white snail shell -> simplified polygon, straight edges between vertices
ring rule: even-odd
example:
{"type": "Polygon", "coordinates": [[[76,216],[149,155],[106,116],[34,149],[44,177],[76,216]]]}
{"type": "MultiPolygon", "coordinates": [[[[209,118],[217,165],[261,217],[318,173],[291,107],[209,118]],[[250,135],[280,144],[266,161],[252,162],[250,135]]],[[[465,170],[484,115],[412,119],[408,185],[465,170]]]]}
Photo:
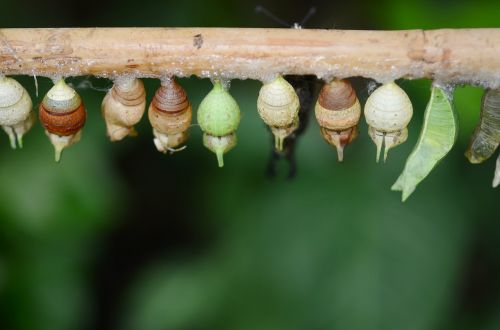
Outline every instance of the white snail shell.
{"type": "Polygon", "coordinates": [[[298,126],[298,114],[300,107],[300,103],[299,98],[291,84],[286,81],[283,77],[280,76],[271,82],[264,84],[260,90],[257,102],[258,113],[263,120],[271,129],[275,136],[276,148],[281,151],[283,148],[283,142],[286,137],[295,131],[298,126]]]}
{"type": "Polygon", "coordinates": [[[0,77],[0,124],[9,137],[11,146],[14,150],[16,147],[16,142],[22,149],[22,140],[23,136],[33,125],[35,121],[35,116],[33,111],[33,107],[31,99],[24,87],[15,80],[7,77],[0,77]]]}
{"type": "Polygon", "coordinates": [[[108,92],[103,100],[102,107],[102,113],[106,123],[107,130],[107,134],[111,141],[118,141],[130,135],[137,135],[133,126],[137,124],[141,119],[146,109],[146,93],[143,82],[138,78],[126,78],[120,78],[116,80],[113,87],[108,92]]]}
{"type": "Polygon", "coordinates": [[[397,85],[393,82],[383,85],[375,90],[368,98],[364,109],[366,121],[369,126],[369,135],[375,143],[377,147],[377,163],[383,145],[385,144],[384,161],[386,161],[388,150],[406,141],[408,133],[406,127],[412,118],[413,110],[411,102],[407,94],[397,85]]]}

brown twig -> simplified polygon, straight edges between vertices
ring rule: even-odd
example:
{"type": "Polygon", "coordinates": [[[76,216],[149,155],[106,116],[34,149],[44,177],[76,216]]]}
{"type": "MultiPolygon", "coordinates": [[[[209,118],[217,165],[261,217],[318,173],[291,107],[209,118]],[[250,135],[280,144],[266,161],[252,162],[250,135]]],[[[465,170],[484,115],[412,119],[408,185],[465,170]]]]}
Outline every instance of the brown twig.
{"type": "Polygon", "coordinates": [[[140,77],[191,76],[267,80],[278,74],[293,74],[298,75],[313,74],[324,79],[360,76],[385,82],[400,78],[430,78],[443,83],[465,83],[494,88],[500,86],[500,29],[460,29],[385,31],[227,28],[71,28],[67,29],[0,29],[0,73],[8,75],[70,76],[89,75],[112,78],[121,75],[128,74],[140,77]]]}

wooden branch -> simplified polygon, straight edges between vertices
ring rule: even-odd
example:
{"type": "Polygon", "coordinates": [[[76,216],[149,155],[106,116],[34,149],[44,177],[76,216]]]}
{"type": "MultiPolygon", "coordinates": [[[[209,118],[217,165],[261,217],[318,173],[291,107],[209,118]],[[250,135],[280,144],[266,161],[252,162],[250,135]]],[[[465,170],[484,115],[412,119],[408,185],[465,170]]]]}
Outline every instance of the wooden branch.
{"type": "Polygon", "coordinates": [[[389,31],[370,31],[291,29],[205,28],[74,28],[70,29],[0,29],[0,73],[7,75],[69,76],[90,75],[113,78],[120,75],[129,74],[139,77],[189,76],[268,80],[278,74],[312,74],[324,79],[360,76],[385,82],[400,78],[431,78],[443,83],[469,83],[493,88],[500,87],[500,29],[461,29],[389,31]]]}

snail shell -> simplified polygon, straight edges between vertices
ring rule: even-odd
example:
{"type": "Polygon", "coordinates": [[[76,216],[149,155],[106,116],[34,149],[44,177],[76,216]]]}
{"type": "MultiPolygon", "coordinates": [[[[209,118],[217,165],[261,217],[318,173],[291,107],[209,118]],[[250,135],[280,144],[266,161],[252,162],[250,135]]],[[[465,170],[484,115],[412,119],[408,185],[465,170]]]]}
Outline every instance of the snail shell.
{"type": "Polygon", "coordinates": [[[315,108],[315,112],[317,120],[321,128],[320,130],[322,135],[326,141],[337,148],[339,162],[343,160],[343,150],[346,145],[354,140],[358,134],[358,130],[357,126],[361,115],[361,106],[355,92],[350,83],[346,80],[334,80],[322,86],[315,108]]]}
{"type": "Polygon", "coordinates": [[[475,164],[483,162],[493,154],[497,148],[500,142],[500,89],[494,89],[492,90],[487,90],[483,96],[481,107],[481,117],[472,137],[468,148],[465,154],[471,163],[475,164]]]}
{"type": "Polygon", "coordinates": [[[236,144],[236,131],[240,121],[240,110],[238,104],[234,99],[219,81],[215,81],[213,89],[208,93],[202,101],[198,109],[197,120],[204,133],[203,140],[204,146],[216,154],[218,161],[219,167],[223,167],[223,154],[232,149],[236,144]]]}
{"type": "Polygon", "coordinates": [[[295,131],[298,126],[298,114],[300,106],[299,99],[292,85],[280,76],[271,82],[264,84],[260,90],[257,102],[258,113],[263,120],[271,129],[275,137],[275,146],[278,151],[283,151],[283,140],[295,131]]]}
{"type": "Polygon", "coordinates": [[[188,130],[191,124],[192,118],[192,108],[186,93],[184,89],[172,78],[163,80],[159,89],[157,90],[148,110],[148,116],[153,129],[154,139],[154,143],[158,151],[165,153],[168,151],[176,151],[175,148],[185,142],[188,137],[188,130]]]}
{"type": "Polygon", "coordinates": [[[107,134],[111,141],[118,141],[130,135],[136,135],[136,130],[132,127],[140,121],[145,111],[146,105],[146,93],[143,82],[139,79],[126,77],[128,78],[121,78],[116,80],[113,87],[109,90],[104,99],[102,105],[102,113],[106,123],[107,130],[107,134]]]}
{"type": "Polygon", "coordinates": [[[365,105],[365,115],[366,121],[369,126],[369,134],[377,147],[377,155],[376,159],[378,163],[382,146],[385,145],[384,158],[384,162],[390,149],[406,141],[408,135],[407,126],[410,121],[413,114],[413,110],[411,102],[407,94],[397,85],[393,81],[383,85],[375,90],[369,97],[365,105]]]}
{"type": "Polygon", "coordinates": [[[35,116],[31,99],[24,87],[15,80],[7,77],[0,77],[0,124],[9,137],[11,147],[15,149],[17,144],[21,149],[23,145],[22,140],[24,134],[31,129],[35,121],[35,116]]]}
{"type": "Polygon", "coordinates": [[[85,123],[86,119],[86,113],[85,108],[81,99],[74,89],[67,85],[63,79],[62,79],[52,87],[44,98],[40,106],[39,113],[40,120],[45,129],[46,133],[55,149],[55,160],[59,162],[63,149],[79,141],[81,137],[81,130],[85,123]]]}

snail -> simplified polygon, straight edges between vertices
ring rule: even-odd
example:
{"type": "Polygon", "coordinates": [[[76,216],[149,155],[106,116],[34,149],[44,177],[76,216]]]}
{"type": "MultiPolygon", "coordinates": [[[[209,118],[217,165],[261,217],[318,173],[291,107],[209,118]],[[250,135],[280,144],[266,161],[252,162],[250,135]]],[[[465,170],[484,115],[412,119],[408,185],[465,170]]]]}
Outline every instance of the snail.
{"type": "Polygon", "coordinates": [[[202,101],[198,109],[197,120],[203,132],[203,145],[216,154],[219,167],[223,167],[223,154],[235,147],[237,142],[236,131],[240,121],[240,110],[238,104],[221,83],[220,81],[214,81],[213,89],[208,93],[202,101]]]}
{"type": "Polygon", "coordinates": [[[451,149],[456,141],[458,129],[458,120],[449,94],[443,89],[438,86],[434,85],[431,91],[431,96],[426,108],[424,115],[424,123],[417,143],[407,160],[403,171],[391,189],[397,191],[402,191],[402,200],[405,201],[415,189],[416,187],[446,155],[451,149]]]}
{"type": "Polygon", "coordinates": [[[413,112],[412,104],[407,94],[397,85],[393,81],[383,85],[375,90],[368,98],[365,105],[365,115],[366,121],[369,126],[368,133],[376,145],[377,149],[376,161],[379,162],[380,153],[383,145],[385,145],[384,156],[384,163],[387,158],[388,150],[405,142],[408,135],[407,126],[411,119],[413,112]]]}
{"type": "Polygon", "coordinates": [[[282,157],[286,160],[289,166],[287,178],[290,179],[294,178],[297,172],[297,163],[295,155],[297,147],[297,144],[303,134],[307,129],[311,111],[313,107],[313,100],[318,84],[318,79],[313,75],[285,75],[284,77],[293,87],[299,98],[300,108],[298,114],[299,124],[296,130],[283,141],[283,151],[276,151],[274,137],[275,136],[271,135],[271,152],[267,163],[266,174],[272,178],[276,176],[277,172],[277,163],[282,157]]]}
{"type": "Polygon", "coordinates": [[[188,131],[192,118],[192,109],[185,90],[176,82],[174,78],[170,78],[162,81],[160,88],[156,92],[154,97],[149,107],[148,116],[153,129],[154,139],[154,143],[158,151],[165,153],[168,151],[174,152],[176,147],[185,142],[188,136],[188,131]]]}
{"type": "Polygon", "coordinates": [[[339,161],[343,161],[343,151],[345,146],[356,138],[358,134],[358,129],[357,125],[361,115],[361,106],[355,92],[350,83],[346,80],[334,80],[322,86],[315,108],[316,118],[320,126],[321,134],[328,143],[336,147],[339,161]]]}
{"type": "Polygon", "coordinates": [[[471,163],[475,164],[480,163],[491,157],[497,148],[500,142],[500,89],[492,89],[485,92],[482,99],[480,120],[476,127],[465,155],[471,163]]]}
{"type": "Polygon", "coordinates": [[[64,79],[60,79],[49,91],[44,98],[39,109],[39,117],[42,124],[50,141],[53,145],[55,149],[55,161],[59,162],[63,149],[79,141],[81,137],[81,130],[85,123],[86,119],[86,111],[83,103],[76,91],[65,83],[64,79]]]}
{"type": "Polygon", "coordinates": [[[35,116],[31,99],[24,87],[15,80],[11,78],[0,76],[0,124],[9,137],[11,148],[15,149],[17,144],[21,149],[23,145],[23,135],[31,129],[35,121],[35,116]]]}
{"type": "Polygon", "coordinates": [[[258,113],[263,120],[270,128],[275,138],[275,148],[279,151],[283,151],[283,143],[284,139],[293,133],[298,127],[298,114],[300,106],[299,99],[293,87],[290,83],[286,81],[283,77],[279,76],[271,82],[264,84],[260,90],[257,102],[258,113]]]}
{"type": "Polygon", "coordinates": [[[107,134],[111,141],[117,141],[121,140],[127,136],[133,136],[137,134],[133,126],[140,121],[145,111],[146,105],[146,94],[143,82],[140,79],[127,77],[123,77],[115,80],[113,87],[109,90],[104,99],[102,105],[102,113],[106,123],[107,130],[107,134]]]}

